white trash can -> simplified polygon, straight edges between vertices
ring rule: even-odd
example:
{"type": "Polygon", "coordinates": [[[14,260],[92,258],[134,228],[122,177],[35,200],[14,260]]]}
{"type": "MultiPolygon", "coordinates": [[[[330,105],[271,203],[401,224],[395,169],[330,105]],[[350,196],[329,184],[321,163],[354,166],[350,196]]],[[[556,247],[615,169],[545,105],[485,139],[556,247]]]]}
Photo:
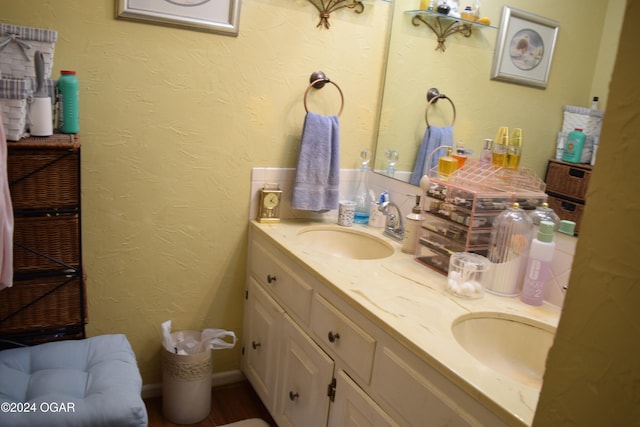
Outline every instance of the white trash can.
{"type": "Polygon", "coordinates": [[[228,349],[234,347],[237,339],[234,332],[220,329],[206,329],[202,331],[182,331],[171,333],[171,320],[162,323],[163,348],[162,367],[163,371],[162,388],[163,416],[172,422],[178,424],[193,424],[203,420],[209,415],[211,408],[212,378],[212,349],[228,349]]]}
{"type": "MultiPolygon", "coordinates": [[[[211,349],[207,347],[204,351],[193,354],[177,354],[175,350],[170,351],[163,347],[163,362],[162,390],[163,414],[165,418],[176,424],[192,424],[203,420],[209,415],[211,408],[212,380],[212,372],[211,349]]],[[[196,331],[183,331],[179,332],[186,337],[200,342],[202,332],[196,331]]],[[[170,334],[174,340],[177,333],[170,334]]]]}

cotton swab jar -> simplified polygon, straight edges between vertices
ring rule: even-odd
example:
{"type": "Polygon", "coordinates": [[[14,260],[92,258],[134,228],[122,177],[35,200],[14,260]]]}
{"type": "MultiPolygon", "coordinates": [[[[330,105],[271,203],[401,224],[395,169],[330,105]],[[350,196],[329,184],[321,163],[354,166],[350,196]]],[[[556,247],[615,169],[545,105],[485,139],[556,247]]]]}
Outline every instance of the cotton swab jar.
{"type": "Polygon", "coordinates": [[[490,263],[488,259],[480,255],[466,252],[453,253],[450,258],[447,282],[445,289],[450,293],[457,297],[471,299],[476,299],[483,296],[485,284],[490,263]]]}

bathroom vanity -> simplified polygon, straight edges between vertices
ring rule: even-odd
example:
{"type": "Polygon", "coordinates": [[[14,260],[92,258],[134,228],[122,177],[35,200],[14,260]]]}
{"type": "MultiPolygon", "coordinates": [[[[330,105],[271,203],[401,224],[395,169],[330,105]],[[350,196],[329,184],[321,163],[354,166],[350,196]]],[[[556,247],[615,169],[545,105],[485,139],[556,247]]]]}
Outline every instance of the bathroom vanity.
{"type": "MultiPolygon", "coordinates": [[[[471,355],[463,346],[475,333],[473,328],[454,335],[455,325],[464,323],[461,319],[485,318],[510,325],[513,319],[524,319],[536,329],[554,331],[560,312],[552,306],[530,307],[516,299],[487,295],[477,300],[457,299],[444,291],[446,277],[420,265],[411,256],[401,252],[399,243],[383,237],[379,230],[357,225],[347,228],[316,221],[284,221],[278,224],[262,224],[252,221],[249,228],[249,252],[243,342],[243,371],[279,426],[512,426],[531,425],[538,398],[542,374],[529,374],[526,361],[520,373],[481,362],[483,354],[471,355]]],[[[490,357],[506,357],[489,348],[490,357]]],[[[545,351],[537,357],[544,368],[545,351]]],[[[495,329],[498,340],[506,334],[495,329]]]]}

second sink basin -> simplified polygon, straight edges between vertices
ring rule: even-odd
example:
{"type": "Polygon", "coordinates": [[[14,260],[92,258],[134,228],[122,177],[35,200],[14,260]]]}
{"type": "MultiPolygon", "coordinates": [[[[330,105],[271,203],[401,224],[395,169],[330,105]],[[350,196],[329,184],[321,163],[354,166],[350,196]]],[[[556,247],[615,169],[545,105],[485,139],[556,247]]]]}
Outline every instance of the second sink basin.
{"type": "Polygon", "coordinates": [[[346,227],[326,225],[305,227],[297,233],[297,240],[309,247],[320,252],[330,255],[344,258],[366,260],[386,258],[394,253],[394,248],[382,238],[374,236],[365,232],[346,227]]]}
{"type": "Polygon", "coordinates": [[[461,346],[475,358],[486,366],[519,382],[537,388],[541,388],[547,354],[553,342],[555,331],[553,327],[520,316],[498,313],[474,313],[458,317],[452,327],[453,335],[461,346]]]}

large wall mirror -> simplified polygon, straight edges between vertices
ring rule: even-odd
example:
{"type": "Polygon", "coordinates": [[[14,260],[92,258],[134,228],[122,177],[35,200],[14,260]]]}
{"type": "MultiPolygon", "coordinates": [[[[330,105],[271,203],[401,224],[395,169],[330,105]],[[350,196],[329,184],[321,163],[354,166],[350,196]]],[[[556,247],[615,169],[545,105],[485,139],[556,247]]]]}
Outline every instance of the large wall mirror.
{"type": "MultiPolygon", "coordinates": [[[[437,50],[438,41],[433,32],[424,25],[414,25],[411,11],[419,8],[419,1],[393,1],[393,12],[375,156],[374,171],[386,175],[390,160],[395,170],[393,177],[407,182],[413,170],[417,153],[427,128],[425,117],[428,90],[433,87],[449,97],[455,105],[454,144],[461,142],[478,157],[485,138],[494,138],[498,127],[522,128],[525,136],[521,166],[529,168],[543,179],[548,160],[554,157],[557,133],[562,128],[563,105],[589,106],[592,96],[600,96],[600,108],[604,108],[622,20],[623,1],[596,2],[587,6],[578,0],[564,2],[513,0],[508,6],[558,21],[560,26],[547,89],[491,80],[490,76],[503,3],[495,0],[482,0],[479,14],[490,19],[490,27],[473,29],[469,38],[457,33],[447,38],[445,51],[437,50]]],[[[450,103],[440,100],[429,109],[429,123],[434,126],[447,126],[453,122],[453,110],[450,103]]],[[[460,6],[464,9],[464,1],[460,0],[460,6]]]]}

